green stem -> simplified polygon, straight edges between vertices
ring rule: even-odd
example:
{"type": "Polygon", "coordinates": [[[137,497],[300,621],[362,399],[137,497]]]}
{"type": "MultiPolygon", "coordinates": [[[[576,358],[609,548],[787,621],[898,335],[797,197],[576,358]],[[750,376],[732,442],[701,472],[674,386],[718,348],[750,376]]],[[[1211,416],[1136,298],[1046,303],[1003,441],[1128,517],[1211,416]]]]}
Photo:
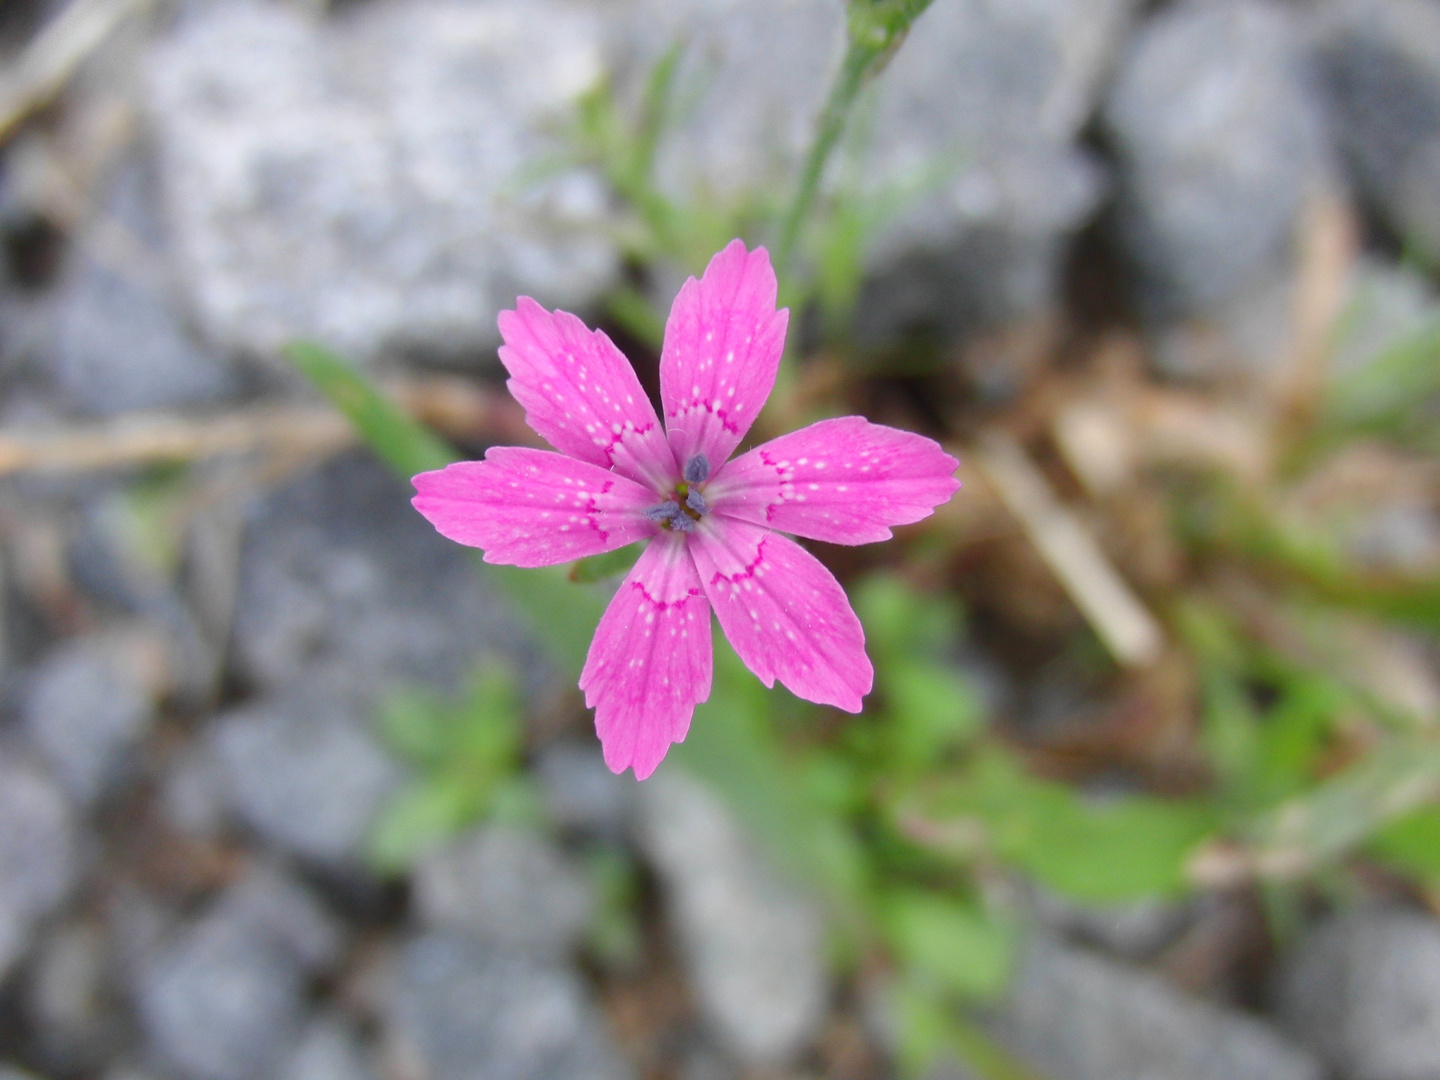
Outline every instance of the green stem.
{"type": "Polygon", "coordinates": [[[848,44],[845,57],[819,117],[815,136],[805,160],[794,197],[784,219],[776,254],[776,271],[783,279],[817,195],[825,167],[844,130],[845,124],[856,99],[866,83],[880,72],[900,46],[914,21],[930,4],[932,0],[850,0],[847,28],[848,44]]]}
{"type": "Polygon", "coordinates": [[[874,58],[872,47],[852,41],[847,49],[843,64],[819,118],[815,137],[808,152],[794,198],[784,220],[776,258],[778,270],[782,277],[788,266],[802,228],[818,193],[819,182],[829,158],[842,133],[850,110],[863,85],[874,58]]]}

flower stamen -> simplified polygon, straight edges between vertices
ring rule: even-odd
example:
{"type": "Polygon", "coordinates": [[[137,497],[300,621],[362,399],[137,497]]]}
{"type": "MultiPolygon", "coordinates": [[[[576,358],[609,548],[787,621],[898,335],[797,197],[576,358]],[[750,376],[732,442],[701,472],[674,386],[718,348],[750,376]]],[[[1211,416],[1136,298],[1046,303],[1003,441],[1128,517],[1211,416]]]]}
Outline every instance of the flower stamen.
{"type": "Polygon", "coordinates": [[[696,453],[686,464],[683,472],[684,480],[689,484],[698,484],[708,479],[710,472],[710,465],[707,456],[703,453],[696,453]]]}

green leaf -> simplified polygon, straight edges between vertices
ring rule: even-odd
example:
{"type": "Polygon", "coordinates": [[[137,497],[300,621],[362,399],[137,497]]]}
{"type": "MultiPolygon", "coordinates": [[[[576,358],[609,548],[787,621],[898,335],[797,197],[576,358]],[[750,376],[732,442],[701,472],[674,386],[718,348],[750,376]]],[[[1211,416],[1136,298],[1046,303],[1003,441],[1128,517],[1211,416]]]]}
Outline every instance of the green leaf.
{"type": "Polygon", "coordinates": [[[895,893],[887,899],[884,920],[887,936],[907,977],[967,998],[991,998],[1003,990],[1011,970],[1014,938],[1009,928],[995,921],[972,904],[916,890],[895,893]]]}
{"type": "Polygon", "coordinates": [[[887,1003],[894,1022],[898,1044],[898,1062],[902,1077],[918,1079],[928,1074],[950,1047],[950,1023],[953,1007],[929,986],[914,986],[912,980],[902,982],[890,989],[887,1003]]]}
{"type": "Polygon", "coordinates": [[[530,776],[520,772],[512,772],[498,778],[489,788],[488,797],[477,816],[500,823],[535,827],[541,825],[546,821],[543,802],[530,776]]]}
{"type": "Polygon", "coordinates": [[[515,679],[507,666],[485,662],[474,674],[469,692],[452,713],[449,746],[458,767],[489,774],[511,771],[518,767],[521,738],[521,705],[515,679]]]}
{"type": "Polygon", "coordinates": [[[630,545],[607,553],[583,558],[571,564],[569,575],[570,581],[579,584],[592,584],[627,574],[639,557],[644,548],[644,543],[630,545]]]}
{"type": "Polygon", "coordinates": [[[636,866],[620,847],[592,846],[585,853],[584,862],[595,903],[586,941],[589,950],[606,969],[635,972],[644,958],[644,936],[639,922],[640,884],[636,866]]]}
{"type": "Polygon", "coordinates": [[[1213,669],[1202,673],[1202,712],[1201,743],[1218,778],[1227,801],[1236,806],[1253,808],[1260,803],[1259,783],[1260,747],[1259,718],[1240,680],[1231,672],[1213,669]]]}
{"type": "Polygon", "coordinates": [[[368,853],[372,866],[383,873],[402,873],[424,855],[437,848],[478,816],[480,794],[462,777],[440,776],[416,783],[403,791],[385,807],[372,828],[368,853]]]}
{"type": "Polygon", "coordinates": [[[1307,672],[1294,672],[1284,685],[1279,700],[1266,714],[1259,730],[1258,761],[1261,772],[1264,798],[1273,800],[1299,793],[1309,784],[1342,709],[1354,701],[1354,695],[1333,680],[1307,672]]]}
{"type": "Polygon", "coordinates": [[[1431,883],[1440,882],[1440,806],[1427,806],[1400,818],[1376,833],[1370,847],[1382,859],[1403,871],[1431,883]]]}
{"type": "Polygon", "coordinates": [[[662,347],[665,323],[663,317],[643,294],[631,287],[620,287],[612,292],[608,298],[606,306],[608,312],[627,332],[656,349],[662,347]]]}
{"type": "Polygon", "coordinates": [[[853,603],[865,629],[867,644],[877,658],[883,660],[876,666],[882,676],[890,662],[917,654],[937,656],[952,648],[958,636],[959,615],[952,605],[921,595],[896,575],[881,573],[869,576],[853,594],[853,603]]]}
{"type": "Polygon", "coordinates": [[[366,442],[398,473],[407,479],[417,473],[440,469],[459,458],[454,450],[399,409],[355,369],[335,354],[313,342],[295,341],[285,347],[284,354],[354,425],[366,442]]]}
{"type": "Polygon", "coordinates": [[[1110,797],[1103,801],[1086,799],[1065,785],[1030,777],[1004,767],[987,772],[986,780],[997,849],[1055,891],[1080,900],[1101,903],[1179,894],[1186,887],[1185,864],[1190,854],[1214,826],[1209,810],[1197,804],[1132,795],[1110,797]]]}
{"type": "Polygon", "coordinates": [[[1101,903],[1179,894],[1186,887],[1185,868],[1188,857],[1212,828],[1212,817],[1201,807],[1132,796],[1097,805],[1086,805],[1069,791],[1058,787],[1047,790],[1028,810],[1030,835],[1013,846],[1013,858],[1056,891],[1078,899],[1101,903]]]}
{"type": "Polygon", "coordinates": [[[1384,349],[1370,362],[1335,379],[1327,393],[1325,423],[1343,433],[1370,432],[1381,434],[1402,434],[1425,402],[1440,393],[1440,318],[1432,314],[1420,328],[1384,349]]]}
{"type": "Polygon", "coordinates": [[[884,726],[893,758],[905,766],[921,767],[934,763],[948,750],[965,742],[979,732],[983,723],[983,712],[979,698],[969,683],[959,672],[935,663],[893,660],[883,672],[888,723],[884,726]]]}
{"type": "MultiPolygon", "coordinates": [[[[971,828],[958,831],[970,837],[977,828],[992,851],[1057,892],[1085,902],[1106,903],[1177,894],[1186,888],[1185,865],[1192,851],[1215,827],[1213,812],[1203,804],[1135,795],[1114,796],[1103,800],[1086,799],[1065,785],[1029,776],[1011,756],[993,749],[977,755],[964,774],[917,797],[916,809],[943,830],[947,824],[968,823],[971,828]]],[[[973,843],[954,852],[966,860],[973,858],[973,843]]]]}
{"type": "Polygon", "coordinates": [[[417,766],[430,766],[443,759],[449,740],[449,728],[446,706],[434,695],[414,688],[406,688],[388,695],[382,702],[376,718],[380,735],[389,748],[417,766]]]}
{"type": "Polygon", "coordinates": [[[894,1020],[898,1043],[898,1064],[903,1080],[920,1080],[924,1077],[951,1076],[955,1071],[948,1061],[962,1062],[961,1076],[973,1075],[979,1080],[1041,1080],[980,1028],[962,1015],[949,1000],[929,987],[902,980],[889,989],[887,1005],[894,1020]]]}
{"type": "Polygon", "coordinates": [[[1247,830],[1251,861],[1261,874],[1284,878],[1308,873],[1351,852],[1388,827],[1440,798],[1440,743],[1426,739],[1387,741],[1302,795],[1286,801],[1258,818],[1247,830]]]}

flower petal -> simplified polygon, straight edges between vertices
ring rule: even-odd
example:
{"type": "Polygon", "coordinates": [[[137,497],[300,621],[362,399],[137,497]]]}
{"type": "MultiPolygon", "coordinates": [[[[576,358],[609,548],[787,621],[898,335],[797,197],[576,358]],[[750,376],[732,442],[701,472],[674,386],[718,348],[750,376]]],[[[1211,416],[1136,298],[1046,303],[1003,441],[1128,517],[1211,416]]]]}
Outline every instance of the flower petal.
{"type": "Polygon", "coordinates": [[[737,520],[711,515],[701,521],[688,541],[704,589],[719,618],[721,628],[744,663],[769,687],[777,678],[798,697],[859,713],[862,696],[872,688],[873,668],[865,653],[863,629],[838,582],[819,561],[793,541],[774,532],[737,520]]]}
{"type": "Polygon", "coordinates": [[[662,402],[670,444],[681,465],[702,452],[714,466],[726,460],[751,426],[773,388],[788,325],[788,310],[776,311],[777,281],[764,247],[749,253],[738,238],[713,257],[701,280],[689,279],[676,297],[666,326],[660,369],[662,402]]]}
{"type": "Polygon", "coordinates": [[[890,539],[890,526],[910,523],[926,517],[961,486],[952,476],[959,463],[931,439],[852,416],[822,421],[762,445],[727,463],[703,490],[711,511],[824,542],[855,545],[890,539]]]}
{"type": "Polygon", "coordinates": [[[418,493],[411,502],[446,538],[485,550],[485,562],[531,567],[546,566],[612,550],[655,534],[657,527],[643,512],[656,501],[654,493],[632,480],[562,454],[530,448],[498,447],[489,450],[484,461],[459,462],[412,478],[418,493]]]}
{"type": "Polygon", "coordinates": [[[549,312],[529,297],[519,297],[516,309],[499,314],[499,327],[505,342],[498,355],[511,377],[507,385],[515,399],[525,408],[528,424],[560,452],[619,472],[658,491],[672,486],[679,474],[654,410],[631,365],[602,331],[590,331],[576,316],[561,311],[549,312]]]}
{"type": "Polygon", "coordinates": [[[579,684],[588,705],[596,709],[596,726],[608,767],[617,774],[633,766],[637,780],[650,775],[673,743],[685,739],[695,705],[709,698],[713,659],[709,607],[683,536],[663,532],[646,548],[612,600],[598,626],[579,684]]]}

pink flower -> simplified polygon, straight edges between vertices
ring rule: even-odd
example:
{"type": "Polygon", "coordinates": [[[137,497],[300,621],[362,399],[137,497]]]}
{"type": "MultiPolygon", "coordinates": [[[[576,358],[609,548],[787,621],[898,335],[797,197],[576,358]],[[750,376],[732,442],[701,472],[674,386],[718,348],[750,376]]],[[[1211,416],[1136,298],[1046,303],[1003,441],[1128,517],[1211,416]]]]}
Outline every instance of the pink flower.
{"type": "Polygon", "coordinates": [[[640,540],[649,541],[598,624],[580,680],[611,770],[646,778],[688,729],[695,705],[708,699],[712,679],[711,608],[738,655],[768,688],[777,679],[802,698],[857,713],[874,680],[861,626],[838,582],[818,560],[779,531],[831,543],[857,545],[891,538],[890,527],[925,518],[961,485],[952,477],[958,462],[931,440],[852,416],[822,421],[731,458],[771,392],[783,349],[789,310],[776,310],[777,282],[766,251],[735,240],[712,259],[702,279],[684,283],[667,322],[660,368],[664,429],[630,365],[605,334],[525,297],[498,318],[509,390],[526,410],[528,423],[559,452],[513,447],[491,448],[481,462],[465,462],[415,476],[415,507],[447,538],[484,549],[484,561],[535,568],[603,553],[640,540]]]}

